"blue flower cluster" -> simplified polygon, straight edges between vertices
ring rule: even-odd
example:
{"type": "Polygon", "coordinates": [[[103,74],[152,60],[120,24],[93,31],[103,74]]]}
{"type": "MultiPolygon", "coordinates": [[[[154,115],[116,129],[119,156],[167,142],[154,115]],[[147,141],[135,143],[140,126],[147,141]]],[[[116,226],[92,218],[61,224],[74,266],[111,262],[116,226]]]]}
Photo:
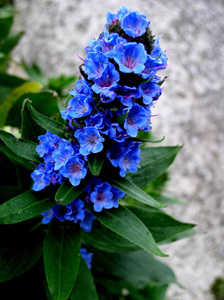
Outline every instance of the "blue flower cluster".
{"type": "Polygon", "coordinates": [[[116,14],[107,13],[107,23],[104,30],[97,39],[91,40],[85,50],[87,55],[80,69],[82,77],[69,93],[71,97],[65,109],[60,112],[67,125],[67,139],[60,138],[49,132],[39,137],[40,143],[36,150],[44,160],[31,175],[34,181],[33,190],[38,191],[51,184],[61,184],[67,177],[72,186],[78,186],[83,179],[86,183],[86,187],[84,191],[82,200],[76,199],[70,204],[65,207],[58,205],[43,214],[43,223],[48,223],[53,217],[60,221],[69,220],[80,223],[80,227],[86,231],[90,231],[93,218],[92,214],[84,206],[91,204],[95,212],[100,212],[104,209],[117,208],[119,199],[124,196],[123,192],[114,187],[101,177],[93,177],[88,166],[89,156],[102,151],[105,157],[107,166],[114,168],[121,177],[125,177],[127,172],[136,172],[139,166],[141,142],[138,141],[138,131],[151,131],[151,107],[158,99],[162,93],[161,84],[165,81],[158,76],[157,71],[165,69],[167,65],[167,55],[159,46],[160,37],[156,39],[152,36],[146,16],[138,12],[129,10],[123,5],[116,14]]]}

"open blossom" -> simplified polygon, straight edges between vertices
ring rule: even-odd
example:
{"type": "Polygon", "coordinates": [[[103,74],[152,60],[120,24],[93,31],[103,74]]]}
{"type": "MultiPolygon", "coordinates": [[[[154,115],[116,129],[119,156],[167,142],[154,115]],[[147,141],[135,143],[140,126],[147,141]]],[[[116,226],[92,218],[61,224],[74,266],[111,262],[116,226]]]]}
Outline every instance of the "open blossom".
{"type": "MultiPolygon", "coordinates": [[[[40,142],[36,149],[43,162],[30,174],[34,182],[33,191],[40,191],[49,186],[56,189],[68,178],[71,185],[76,187],[82,183],[85,187],[79,199],[75,199],[66,206],[58,205],[42,213],[44,225],[48,223],[54,218],[60,221],[71,221],[77,224],[86,232],[90,232],[95,218],[90,209],[97,213],[107,209],[118,208],[120,199],[124,196],[124,192],[111,185],[110,182],[104,181],[106,174],[108,165],[116,170],[120,177],[125,177],[128,172],[134,173],[138,170],[141,159],[139,132],[151,130],[151,112],[154,102],[159,99],[162,92],[161,84],[165,81],[159,77],[157,72],[167,67],[167,54],[160,47],[160,37],[154,39],[149,27],[150,23],[145,15],[122,6],[116,14],[108,12],[106,25],[99,37],[91,40],[85,50],[87,55],[80,69],[81,77],[69,92],[70,97],[65,109],[60,112],[66,124],[66,132],[64,138],[59,137],[49,132],[39,137],[40,142]],[[92,160],[96,158],[95,154],[100,158],[103,154],[105,157],[99,177],[95,177],[91,167],[92,160]]],[[[82,250],[83,254],[86,258],[86,251],[82,250]]]]}

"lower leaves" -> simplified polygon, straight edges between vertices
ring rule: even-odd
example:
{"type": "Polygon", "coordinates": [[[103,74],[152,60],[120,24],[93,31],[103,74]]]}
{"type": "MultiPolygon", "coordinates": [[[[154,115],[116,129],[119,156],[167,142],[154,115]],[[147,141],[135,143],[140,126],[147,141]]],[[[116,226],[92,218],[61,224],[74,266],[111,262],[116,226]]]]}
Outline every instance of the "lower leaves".
{"type": "Polygon", "coordinates": [[[80,259],[80,248],[81,244],[80,233],[76,230],[75,226],[66,227],[56,223],[52,222],[48,229],[44,242],[43,252],[44,266],[47,281],[49,289],[53,299],[58,300],[66,300],[71,292],[74,286],[78,272],[79,265],[80,259]]]}

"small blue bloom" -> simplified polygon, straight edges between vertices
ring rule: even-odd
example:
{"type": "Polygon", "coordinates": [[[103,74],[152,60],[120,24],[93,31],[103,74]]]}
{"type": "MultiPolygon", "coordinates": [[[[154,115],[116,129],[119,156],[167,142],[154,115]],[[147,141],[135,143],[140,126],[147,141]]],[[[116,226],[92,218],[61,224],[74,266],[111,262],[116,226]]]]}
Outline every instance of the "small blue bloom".
{"type": "Polygon", "coordinates": [[[161,92],[161,88],[160,85],[153,81],[149,81],[151,82],[145,82],[147,83],[140,84],[139,88],[141,92],[143,99],[143,103],[147,105],[149,105],[154,99],[154,97],[157,97],[158,93],[160,96],[161,92]]]}
{"type": "Polygon", "coordinates": [[[84,165],[85,165],[85,162],[83,160],[76,156],[74,156],[70,158],[64,166],[60,168],[60,172],[64,177],[69,178],[70,183],[74,186],[78,186],[80,183],[81,179],[82,179],[86,176],[87,170],[84,165]]]}
{"type": "Polygon", "coordinates": [[[93,91],[96,93],[101,93],[106,96],[107,96],[110,89],[117,86],[117,82],[119,81],[120,77],[120,76],[114,65],[110,62],[109,62],[104,71],[100,77],[96,79],[94,79],[95,84],[92,87],[93,91]]]}
{"type": "Polygon", "coordinates": [[[77,223],[79,221],[83,221],[85,217],[85,209],[83,201],[79,199],[75,199],[75,200],[71,202],[71,203],[66,206],[67,210],[67,211],[64,217],[65,219],[70,221],[74,221],[74,223],[77,223]]]}
{"type": "Polygon", "coordinates": [[[137,171],[138,165],[141,159],[140,155],[140,151],[139,146],[142,144],[137,142],[131,141],[130,141],[126,144],[126,148],[127,150],[122,158],[119,163],[120,171],[120,176],[125,177],[127,171],[132,172],[132,173],[137,171]]]}
{"type": "Polygon", "coordinates": [[[131,108],[133,104],[134,98],[140,98],[141,96],[141,94],[138,88],[134,87],[125,86],[119,85],[117,89],[116,88],[116,92],[118,96],[119,97],[117,97],[123,105],[130,109],[131,108]]]}
{"type": "Polygon", "coordinates": [[[122,20],[127,14],[131,12],[127,7],[123,6],[121,6],[117,14],[111,14],[109,11],[106,16],[106,17],[109,24],[112,23],[117,20],[122,21],[122,20]]]}
{"type": "Polygon", "coordinates": [[[74,153],[74,149],[72,145],[69,141],[63,139],[59,144],[57,149],[52,153],[52,159],[54,160],[55,164],[54,169],[57,170],[59,169],[66,164],[69,159],[74,153]]]}
{"type": "Polygon", "coordinates": [[[61,138],[47,131],[47,133],[38,137],[40,144],[36,147],[36,151],[39,155],[40,157],[44,157],[45,161],[50,157],[51,160],[51,155],[54,150],[56,149],[58,144],[61,140],[61,138]]]}
{"type": "Polygon", "coordinates": [[[84,79],[82,79],[77,81],[74,89],[68,92],[71,95],[76,96],[80,94],[85,95],[86,95],[86,96],[91,98],[93,94],[92,90],[88,81],[84,79]]]}
{"type": "Polygon", "coordinates": [[[102,143],[104,140],[104,138],[100,135],[98,130],[94,127],[85,127],[85,128],[77,130],[75,133],[75,136],[80,144],[80,154],[85,155],[89,155],[91,152],[96,153],[100,152],[103,148],[103,144],[102,143]]]}
{"type": "Polygon", "coordinates": [[[94,127],[98,129],[102,129],[104,127],[103,120],[103,115],[104,117],[103,113],[100,112],[93,115],[90,115],[89,117],[85,119],[85,122],[87,127],[94,127]]]}
{"type": "Polygon", "coordinates": [[[80,118],[88,115],[91,113],[92,109],[91,103],[93,102],[92,98],[90,98],[80,94],[71,99],[68,103],[66,110],[68,110],[68,115],[72,118],[80,118]]]}
{"type": "Polygon", "coordinates": [[[43,189],[47,186],[50,185],[50,181],[51,182],[49,177],[46,173],[46,169],[45,164],[41,164],[31,173],[31,177],[34,182],[32,189],[35,191],[39,191],[43,189]]]}
{"type": "Polygon", "coordinates": [[[62,206],[57,204],[52,208],[40,214],[43,216],[42,222],[43,224],[47,224],[54,218],[55,218],[61,222],[63,222],[65,220],[64,215],[66,211],[66,207],[62,206]]]}
{"type": "Polygon", "coordinates": [[[85,261],[89,269],[91,269],[91,265],[93,253],[88,253],[87,250],[88,249],[82,248],[80,249],[80,253],[82,257],[85,261]]]}
{"type": "Polygon", "coordinates": [[[150,21],[148,22],[145,15],[137,13],[138,12],[132,12],[124,16],[121,23],[121,27],[125,32],[127,34],[134,38],[140,36],[141,36],[145,33],[147,28],[150,23],[150,21]]]}
{"type": "Polygon", "coordinates": [[[125,131],[120,127],[118,123],[112,123],[107,129],[107,130],[103,132],[105,134],[111,139],[115,141],[120,143],[127,139],[129,137],[126,131],[125,131]]]}
{"type": "Polygon", "coordinates": [[[118,167],[122,158],[123,158],[127,150],[120,144],[115,143],[109,150],[107,154],[106,155],[108,159],[109,159],[111,163],[114,167],[118,167]]]}
{"type": "Polygon", "coordinates": [[[143,71],[145,67],[144,65],[147,59],[147,54],[143,44],[139,43],[138,45],[136,42],[131,42],[133,43],[121,44],[117,45],[115,48],[114,60],[118,63],[120,71],[125,73],[129,73],[133,72],[137,74],[139,74],[143,71]]]}
{"type": "Polygon", "coordinates": [[[147,120],[146,112],[144,108],[138,104],[134,102],[133,106],[129,112],[125,119],[124,126],[124,127],[127,131],[128,134],[133,137],[136,137],[139,129],[146,124],[147,120]]]}
{"type": "Polygon", "coordinates": [[[109,183],[105,182],[102,183],[102,184],[95,186],[95,187],[94,191],[90,194],[90,201],[94,203],[93,207],[96,212],[101,212],[103,208],[108,209],[114,207],[114,203],[116,205],[113,200],[113,195],[111,191],[111,186],[109,183]]]}
{"type": "Polygon", "coordinates": [[[85,61],[85,72],[88,76],[88,79],[96,79],[100,77],[104,71],[108,63],[108,58],[102,53],[90,52],[87,57],[85,61]]]}
{"type": "Polygon", "coordinates": [[[92,213],[88,212],[90,211],[85,210],[85,216],[83,220],[81,220],[80,224],[80,228],[81,228],[86,232],[90,232],[92,228],[92,223],[95,219],[95,218],[92,213]]]}

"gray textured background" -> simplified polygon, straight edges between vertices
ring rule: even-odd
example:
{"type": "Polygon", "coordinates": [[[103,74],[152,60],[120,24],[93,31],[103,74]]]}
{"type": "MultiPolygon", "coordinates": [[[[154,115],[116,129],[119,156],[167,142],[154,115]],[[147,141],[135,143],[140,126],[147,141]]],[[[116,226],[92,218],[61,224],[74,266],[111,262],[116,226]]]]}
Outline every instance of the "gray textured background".
{"type": "Polygon", "coordinates": [[[16,7],[20,13],[16,18],[15,28],[25,30],[26,34],[14,53],[15,57],[23,57],[29,62],[36,61],[46,74],[76,74],[81,61],[76,57],[76,53],[84,57],[84,48],[92,38],[101,32],[106,21],[106,11],[116,12],[122,4],[146,14],[151,21],[151,29],[156,36],[163,34],[161,45],[163,49],[169,50],[169,61],[170,67],[162,74],[169,75],[170,80],[166,82],[164,92],[153,112],[161,114],[153,119],[153,129],[158,137],[166,137],[162,145],[185,145],[172,167],[171,179],[167,188],[172,195],[186,202],[186,206],[170,207],[166,210],[180,220],[197,224],[197,236],[161,247],[171,257],[162,259],[174,269],[179,280],[187,289],[183,290],[176,286],[171,286],[169,290],[169,300],[213,300],[209,290],[212,282],[218,276],[224,277],[224,178],[224,158],[223,154],[224,136],[224,42],[224,1],[207,0],[203,1],[191,0],[148,1],[138,0],[120,1],[86,0],[15,0],[16,7]]]}

